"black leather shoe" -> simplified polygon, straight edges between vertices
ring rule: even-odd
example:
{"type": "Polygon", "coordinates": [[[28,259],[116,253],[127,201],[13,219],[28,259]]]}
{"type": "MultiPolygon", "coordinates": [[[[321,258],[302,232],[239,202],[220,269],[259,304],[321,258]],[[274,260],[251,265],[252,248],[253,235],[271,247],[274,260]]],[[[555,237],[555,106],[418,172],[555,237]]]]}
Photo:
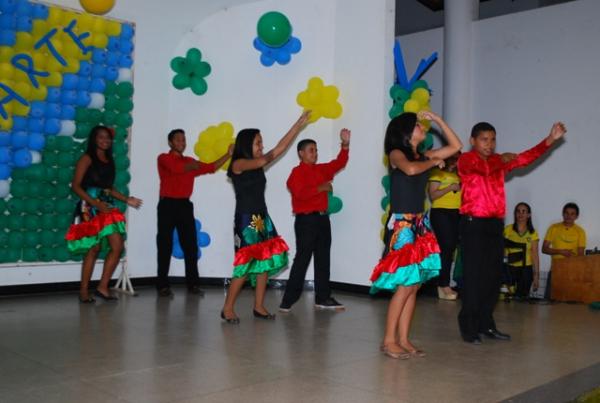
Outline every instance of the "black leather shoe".
{"type": "Polygon", "coordinates": [[[488,338],[492,339],[509,341],[510,339],[511,341],[511,337],[509,334],[503,333],[499,331],[496,329],[490,329],[486,331],[481,333],[482,334],[488,338]]]}
{"type": "Polygon", "coordinates": [[[171,298],[175,295],[169,287],[165,287],[158,290],[158,295],[161,297],[166,297],[171,298]]]}
{"type": "Polygon", "coordinates": [[[476,345],[480,345],[482,344],[482,340],[479,335],[473,336],[467,336],[463,335],[462,337],[465,342],[471,344],[476,345]]]}
{"type": "Polygon", "coordinates": [[[276,316],[275,314],[267,313],[268,314],[263,314],[254,309],[253,308],[253,313],[254,317],[261,319],[270,320],[274,320],[276,316]]]}
{"type": "Polygon", "coordinates": [[[227,318],[224,313],[224,311],[221,311],[220,316],[226,323],[231,324],[238,324],[240,323],[240,319],[237,317],[231,318],[227,318]]]}
{"type": "Polygon", "coordinates": [[[204,297],[204,293],[200,288],[198,285],[193,285],[195,286],[188,287],[188,293],[196,295],[202,297],[204,297]]]}

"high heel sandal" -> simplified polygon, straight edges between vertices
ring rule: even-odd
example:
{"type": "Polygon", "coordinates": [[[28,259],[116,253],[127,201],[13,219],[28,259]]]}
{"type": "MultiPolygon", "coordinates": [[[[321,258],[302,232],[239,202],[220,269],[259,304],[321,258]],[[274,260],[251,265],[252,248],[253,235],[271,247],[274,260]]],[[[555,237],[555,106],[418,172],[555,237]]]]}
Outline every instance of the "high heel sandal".
{"type": "Polygon", "coordinates": [[[221,319],[223,319],[226,323],[231,324],[238,324],[240,323],[240,319],[237,317],[231,318],[227,318],[225,315],[223,309],[220,314],[221,319]]]}
{"type": "Polygon", "coordinates": [[[268,320],[274,320],[276,316],[275,314],[267,313],[268,314],[263,314],[254,309],[253,308],[253,313],[254,317],[261,319],[268,320]]]}
{"type": "Polygon", "coordinates": [[[407,350],[408,354],[412,357],[424,358],[427,355],[425,351],[417,349],[413,350],[407,350]]]}
{"type": "Polygon", "coordinates": [[[105,301],[109,301],[114,302],[118,301],[118,298],[110,294],[106,295],[101,292],[98,290],[97,289],[94,293],[96,296],[104,300],[105,301]]]}
{"type": "Polygon", "coordinates": [[[390,351],[387,345],[381,344],[380,347],[380,351],[381,351],[387,356],[391,358],[403,360],[409,359],[412,355],[407,352],[403,351],[404,352],[396,352],[390,351]]]}
{"type": "Polygon", "coordinates": [[[457,299],[457,294],[454,292],[446,293],[446,290],[445,292],[444,287],[439,287],[437,288],[438,292],[438,298],[444,300],[448,300],[453,301],[457,299]]]}

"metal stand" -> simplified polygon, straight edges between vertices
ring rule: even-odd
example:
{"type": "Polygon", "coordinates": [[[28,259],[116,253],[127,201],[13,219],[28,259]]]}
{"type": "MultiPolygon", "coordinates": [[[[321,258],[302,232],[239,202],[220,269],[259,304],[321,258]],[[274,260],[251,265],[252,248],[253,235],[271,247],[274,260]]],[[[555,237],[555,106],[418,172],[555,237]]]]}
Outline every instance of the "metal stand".
{"type": "Polygon", "coordinates": [[[130,279],[127,270],[127,261],[125,258],[122,262],[122,270],[118,280],[113,289],[115,291],[127,294],[134,296],[138,295],[134,290],[130,279]]]}

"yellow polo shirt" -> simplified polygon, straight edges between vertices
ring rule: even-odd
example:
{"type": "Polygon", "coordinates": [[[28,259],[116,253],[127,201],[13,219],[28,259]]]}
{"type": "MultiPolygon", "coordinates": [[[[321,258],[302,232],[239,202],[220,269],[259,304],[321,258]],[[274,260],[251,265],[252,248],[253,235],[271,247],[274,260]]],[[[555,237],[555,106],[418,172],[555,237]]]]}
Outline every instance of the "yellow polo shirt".
{"type": "MultiPolygon", "coordinates": [[[[583,228],[575,224],[570,227],[566,227],[562,222],[551,225],[548,229],[544,241],[550,241],[550,247],[554,249],[566,249],[577,253],[578,248],[585,248],[586,244],[586,234],[583,228]]],[[[552,259],[562,259],[566,257],[561,255],[552,255],[552,259]]]]}
{"type": "MultiPolygon", "coordinates": [[[[453,192],[448,192],[448,193],[437,199],[432,201],[431,208],[459,209],[461,205],[461,191],[453,192]]],[[[456,173],[444,171],[436,168],[431,171],[429,182],[440,182],[439,191],[455,183],[460,183],[460,179],[456,173]]]]}
{"type": "MultiPolygon", "coordinates": [[[[525,266],[532,266],[532,258],[531,254],[532,246],[533,241],[538,241],[539,237],[538,233],[534,229],[533,233],[526,231],[523,235],[513,229],[513,225],[511,224],[504,227],[504,238],[516,242],[526,244],[525,266]]],[[[519,248],[505,248],[505,255],[512,253],[520,252],[522,250],[519,248]]],[[[510,265],[512,266],[519,267],[523,267],[523,262],[521,261],[510,265]]]]}

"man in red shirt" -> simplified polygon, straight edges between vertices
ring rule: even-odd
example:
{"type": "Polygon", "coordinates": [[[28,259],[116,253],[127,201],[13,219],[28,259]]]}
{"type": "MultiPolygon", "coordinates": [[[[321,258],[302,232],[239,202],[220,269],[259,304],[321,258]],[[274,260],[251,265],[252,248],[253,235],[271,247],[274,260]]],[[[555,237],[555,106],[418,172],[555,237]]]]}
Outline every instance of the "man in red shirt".
{"type": "Polygon", "coordinates": [[[328,192],[332,192],[332,181],[336,173],[344,168],[348,160],[350,136],[351,132],[345,128],[340,131],[341,148],[337,158],[325,164],[316,164],[318,156],[316,141],[309,139],[301,140],[297,146],[298,155],[301,161],[299,165],[293,169],[287,181],[287,185],[292,197],[292,207],[295,217],[296,253],[282,301],[279,308],[281,312],[289,312],[293,304],[300,298],[303,288],[306,272],[311,259],[314,253],[315,291],[315,307],[321,309],[341,309],[345,307],[332,297],[329,284],[330,266],[331,228],[327,212],[328,204],[328,192]]]}
{"type": "Polygon", "coordinates": [[[533,148],[517,155],[508,153],[501,155],[495,153],[496,139],[495,127],[486,122],[480,122],[473,127],[470,140],[472,151],[462,154],[458,161],[458,173],[461,179],[462,195],[460,231],[463,263],[464,279],[463,289],[461,294],[462,308],[458,317],[459,326],[464,342],[481,344],[480,334],[492,339],[511,340],[509,335],[497,330],[493,317],[493,310],[498,299],[503,261],[503,233],[505,210],[505,175],[513,169],[529,165],[547,151],[553,143],[562,138],[566,130],[564,125],[559,122],[554,124],[548,136],[533,148]]]}
{"type": "Polygon", "coordinates": [[[173,244],[173,229],[177,229],[181,246],[184,253],[186,283],[189,293],[201,295],[203,294],[199,287],[198,264],[198,249],[193,208],[193,204],[189,199],[192,193],[195,177],[204,174],[213,173],[230,158],[232,148],[224,155],[212,163],[206,164],[189,157],[183,155],[186,145],[185,132],[181,129],[174,129],[168,135],[169,152],[158,156],[158,171],[160,179],[160,196],[157,208],[158,216],[157,248],[158,252],[157,287],[160,296],[170,297],[174,296],[169,286],[168,276],[173,244]]]}

